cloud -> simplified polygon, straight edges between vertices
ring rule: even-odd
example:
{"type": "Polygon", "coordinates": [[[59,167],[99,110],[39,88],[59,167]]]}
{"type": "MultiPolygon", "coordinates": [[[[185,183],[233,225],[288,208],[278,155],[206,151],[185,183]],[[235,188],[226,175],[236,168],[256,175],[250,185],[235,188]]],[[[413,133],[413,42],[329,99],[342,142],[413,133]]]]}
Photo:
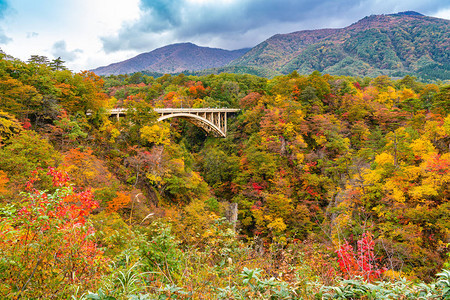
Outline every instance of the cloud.
{"type": "Polygon", "coordinates": [[[440,18],[446,19],[450,19],[450,8],[446,8],[448,9],[442,9],[437,11],[434,15],[435,17],[440,18]]]}
{"type": "Polygon", "coordinates": [[[63,60],[68,61],[73,61],[77,58],[79,53],[83,53],[84,52],[80,49],[76,49],[71,51],[67,50],[67,46],[65,41],[64,40],[60,40],[60,41],[55,42],[52,47],[52,54],[56,57],[61,57],[63,60]]]}
{"type": "Polygon", "coordinates": [[[8,37],[4,32],[2,28],[0,28],[0,44],[7,44],[12,41],[12,38],[8,37]]]}
{"type": "Polygon", "coordinates": [[[373,14],[392,13],[408,10],[416,10],[426,15],[450,7],[439,0],[342,0],[338,2],[334,0],[270,0],[265,1],[255,0],[225,0],[221,1],[195,0],[140,0],[141,14],[137,21],[130,23],[125,23],[117,34],[101,37],[104,51],[108,53],[130,49],[139,51],[148,50],[170,43],[189,41],[200,43],[204,42],[211,46],[218,46],[229,49],[234,48],[252,46],[277,33],[285,33],[299,30],[330,27],[344,27],[367,15],[373,14]]]}
{"type": "Polygon", "coordinates": [[[27,32],[27,38],[33,38],[39,36],[39,33],[35,32],[27,32]]]}

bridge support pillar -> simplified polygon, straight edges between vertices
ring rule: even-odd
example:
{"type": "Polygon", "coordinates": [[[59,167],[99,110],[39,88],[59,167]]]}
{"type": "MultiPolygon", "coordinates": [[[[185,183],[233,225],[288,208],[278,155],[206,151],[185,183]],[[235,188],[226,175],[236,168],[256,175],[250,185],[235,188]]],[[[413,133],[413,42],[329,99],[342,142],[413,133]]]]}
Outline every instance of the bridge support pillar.
{"type": "Polygon", "coordinates": [[[226,137],[227,133],[227,121],[228,113],[231,113],[239,111],[239,109],[233,109],[225,108],[221,109],[201,108],[193,108],[189,109],[185,108],[186,109],[155,109],[156,112],[160,114],[159,121],[175,117],[182,118],[205,130],[207,133],[211,133],[216,136],[221,137],[226,137]]]}

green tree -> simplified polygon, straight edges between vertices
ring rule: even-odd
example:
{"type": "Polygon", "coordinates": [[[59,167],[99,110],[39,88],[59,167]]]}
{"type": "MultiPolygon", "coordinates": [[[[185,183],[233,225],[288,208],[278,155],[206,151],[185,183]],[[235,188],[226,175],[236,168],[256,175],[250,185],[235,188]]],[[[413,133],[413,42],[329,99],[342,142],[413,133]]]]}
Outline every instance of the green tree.
{"type": "Polygon", "coordinates": [[[50,68],[55,71],[67,70],[67,68],[68,67],[64,66],[65,61],[62,60],[61,57],[59,57],[57,58],[52,60],[49,64],[50,68]]]}
{"type": "Polygon", "coordinates": [[[35,55],[31,55],[27,62],[41,65],[49,65],[50,61],[49,60],[46,56],[35,55]]]}
{"type": "MultiPolygon", "coordinates": [[[[45,174],[44,170],[51,166],[56,166],[61,160],[60,154],[54,150],[53,146],[49,142],[33,131],[23,131],[9,139],[8,144],[1,148],[0,149],[0,169],[7,173],[8,176],[17,189],[23,189],[30,176],[31,176],[32,171],[39,169],[38,174],[45,174]]],[[[42,184],[45,186],[48,182],[43,181],[42,184]]]]}

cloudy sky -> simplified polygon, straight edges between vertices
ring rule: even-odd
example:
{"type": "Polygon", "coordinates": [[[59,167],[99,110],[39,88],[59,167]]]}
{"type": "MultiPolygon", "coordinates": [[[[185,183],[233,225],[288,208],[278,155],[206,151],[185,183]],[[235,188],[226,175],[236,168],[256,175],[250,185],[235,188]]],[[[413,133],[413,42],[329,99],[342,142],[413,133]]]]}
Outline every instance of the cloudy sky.
{"type": "Polygon", "coordinates": [[[345,27],[367,15],[395,13],[400,11],[413,10],[429,16],[450,19],[450,1],[446,0],[62,0],[0,0],[0,48],[7,53],[25,61],[33,54],[44,55],[51,59],[61,57],[69,68],[76,71],[89,69],[130,58],[142,52],[147,52],[168,44],[183,42],[192,42],[201,46],[235,49],[254,46],[275,34],[308,29],[345,27]]]}

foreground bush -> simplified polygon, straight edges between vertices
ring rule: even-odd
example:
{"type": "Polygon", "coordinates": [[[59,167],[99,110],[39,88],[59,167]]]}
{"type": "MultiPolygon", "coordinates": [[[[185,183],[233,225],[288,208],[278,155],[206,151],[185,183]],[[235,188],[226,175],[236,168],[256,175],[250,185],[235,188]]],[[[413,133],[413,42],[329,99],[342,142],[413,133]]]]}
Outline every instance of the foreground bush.
{"type": "Polygon", "coordinates": [[[106,260],[92,239],[94,230],[86,218],[97,205],[90,191],[76,192],[67,183],[68,177],[50,167],[48,174],[53,178],[53,183],[57,190],[51,194],[33,188],[33,184],[39,178],[32,178],[28,184],[28,192],[22,194],[22,203],[18,205],[3,206],[0,211],[0,292],[1,298],[42,298],[49,299],[65,297],[72,292],[72,288],[77,285],[85,289],[94,287],[102,274],[104,264],[106,260]]]}

